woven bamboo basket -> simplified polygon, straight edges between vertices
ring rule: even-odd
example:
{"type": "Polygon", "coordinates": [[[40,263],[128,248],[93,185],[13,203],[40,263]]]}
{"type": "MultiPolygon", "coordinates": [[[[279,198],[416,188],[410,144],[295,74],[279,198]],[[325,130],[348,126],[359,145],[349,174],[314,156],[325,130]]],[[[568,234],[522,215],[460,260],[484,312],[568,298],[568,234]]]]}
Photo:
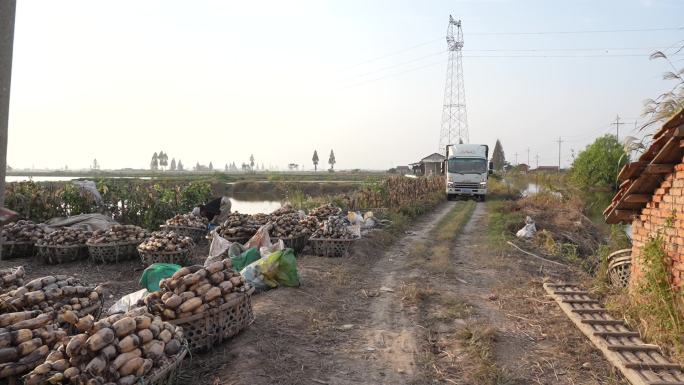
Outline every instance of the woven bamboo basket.
{"type": "Polygon", "coordinates": [[[191,259],[192,250],[188,249],[177,251],[158,251],[154,252],[137,249],[143,263],[148,266],[155,263],[170,263],[185,266],[189,264],[191,259]]]}
{"type": "Polygon", "coordinates": [[[285,246],[294,250],[297,254],[301,253],[309,242],[309,235],[305,234],[296,237],[280,238],[278,240],[282,240],[285,246]]]}
{"type": "Polygon", "coordinates": [[[311,246],[313,254],[318,256],[337,257],[341,257],[347,254],[357,239],[340,239],[318,238],[310,238],[309,242],[311,246]]]}
{"type": "Polygon", "coordinates": [[[29,257],[33,256],[34,252],[34,241],[2,241],[2,259],[6,259],[24,257],[29,257]]]}
{"type": "Polygon", "coordinates": [[[100,244],[87,244],[90,257],[93,262],[110,263],[116,263],[120,261],[136,258],[138,255],[137,246],[143,241],[135,241],[133,242],[124,242],[100,244]]]}
{"type": "Polygon", "coordinates": [[[58,264],[86,259],[88,258],[88,247],[84,244],[80,244],[78,245],[65,246],[49,245],[35,246],[37,253],[37,255],[42,262],[46,264],[58,264]]]}
{"type": "Polygon", "coordinates": [[[631,266],[632,264],[631,249],[623,249],[612,253],[608,256],[607,261],[608,265],[607,270],[608,279],[612,286],[623,288],[628,286],[631,276],[631,266]]]}
{"type": "Polygon", "coordinates": [[[243,244],[247,243],[251,238],[251,236],[247,237],[224,237],[224,239],[232,243],[236,243],[243,244]]]}
{"type": "Polygon", "coordinates": [[[160,228],[164,230],[172,231],[182,236],[187,236],[193,239],[194,243],[199,243],[203,239],[204,239],[207,234],[207,229],[205,228],[187,227],[183,226],[161,225],[160,224],[160,228]]]}
{"type": "MultiPolygon", "coordinates": [[[[182,362],[188,352],[187,348],[184,348],[172,358],[164,360],[162,366],[155,368],[146,376],[138,380],[137,385],[173,385],[177,383],[178,375],[181,369],[182,362]]],[[[20,385],[24,384],[22,376],[26,374],[43,362],[41,359],[36,362],[25,366],[26,370],[23,370],[20,375],[0,378],[0,385],[20,385]]]]}
{"type": "Polygon", "coordinates": [[[152,370],[148,375],[140,379],[136,384],[143,385],[172,385],[176,383],[181,369],[182,362],[188,352],[188,348],[184,348],[171,359],[165,360],[166,362],[161,366],[152,370]]]}
{"type": "Polygon", "coordinates": [[[241,331],[249,326],[254,320],[254,315],[252,310],[251,301],[252,288],[248,292],[242,293],[232,293],[230,298],[221,306],[186,318],[167,321],[183,328],[185,338],[187,339],[189,348],[191,352],[206,351],[221,343],[225,340],[236,335],[241,331]]]}

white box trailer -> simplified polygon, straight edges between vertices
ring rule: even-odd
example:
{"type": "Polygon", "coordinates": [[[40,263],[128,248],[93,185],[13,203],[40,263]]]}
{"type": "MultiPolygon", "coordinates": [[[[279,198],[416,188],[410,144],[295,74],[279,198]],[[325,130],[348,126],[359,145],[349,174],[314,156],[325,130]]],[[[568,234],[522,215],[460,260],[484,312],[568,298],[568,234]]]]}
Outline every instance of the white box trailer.
{"type": "Polygon", "coordinates": [[[446,193],[449,200],[457,196],[473,196],[484,202],[487,192],[487,185],[488,177],[491,172],[492,166],[491,162],[488,163],[488,146],[483,144],[453,144],[446,147],[445,171],[446,181],[446,193]]]}

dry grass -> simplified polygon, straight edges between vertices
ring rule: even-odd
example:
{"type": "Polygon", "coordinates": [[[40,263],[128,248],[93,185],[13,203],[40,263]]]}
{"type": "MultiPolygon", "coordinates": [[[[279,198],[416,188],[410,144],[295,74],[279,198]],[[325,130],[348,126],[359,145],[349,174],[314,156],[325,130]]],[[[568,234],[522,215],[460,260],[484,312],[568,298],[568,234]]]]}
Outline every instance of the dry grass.
{"type": "Polygon", "coordinates": [[[465,202],[457,202],[453,208],[430,230],[428,240],[414,243],[409,249],[409,254],[410,260],[409,265],[414,268],[423,268],[432,273],[441,274],[452,274],[454,270],[451,260],[451,256],[453,248],[453,242],[467,222],[475,208],[476,203],[472,201],[465,202]]]}
{"type": "Polygon", "coordinates": [[[437,297],[438,305],[436,309],[429,314],[429,323],[431,324],[437,322],[450,322],[459,319],[465,319],[473,315],[474,311],[473,307],[459,297],[447,292],[440,292],[439,296],[437,297]]]}
{"type": "Polygon", "coordinates": [[[515,382],[510,378],[496,365],[494,357],[494,347],[497,332],[495,328],[486,324],[479,322],[473,322],[462,329],[458,332],[457,336],[461,342],[470,358],[472,369],[464,373],[473,383],[485,385],[502,385],[515,382]]]}
{"type": "Polygon", "coordinates": [[[330,276],[332,282],[339,286],[344,286],[348,285],[348,283],[353,281],[354,275],[350,268],[344,265],[338,265],[331,268],[329,272],[330,276]]]}
{"type": "Polygon", "coordinates": [[[409,305],[416,306],[427,299],[428,297],[432,296],[436,293],[434,289],[429,286],[429,284],[413,281],[415,282],[402,282],[400,286],[400,290],[402,294],[401,300],[405,305],[409,305]]]}

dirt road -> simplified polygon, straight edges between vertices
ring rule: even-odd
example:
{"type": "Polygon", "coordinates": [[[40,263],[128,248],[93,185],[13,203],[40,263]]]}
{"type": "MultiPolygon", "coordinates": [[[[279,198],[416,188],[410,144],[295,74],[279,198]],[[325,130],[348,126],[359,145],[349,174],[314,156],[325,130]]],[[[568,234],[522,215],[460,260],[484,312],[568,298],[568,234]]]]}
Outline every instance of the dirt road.
{"type": "Polygon", "coordinates": [[[461,203],[448,202],[421,218],[387,250],[381,251],[371,241],[349,258],[334,259],[305,256],[298,261],[303,283],[298,289],[281,288],[255,296],[253,301],[256,320],[251,328],[212,352],[194,356],[182,379],[185,384],[425,384],[443,383],[464,384],[622,384],[601,356],[542,293],[541,280],[543,276],[569,276],[566,272],[553,270],[514,252],[493,247],[487,237],[488,205],[479,202],[460,235],[448,243],[446,260],[430,249],[443,247],[432,229],[461,203]]]}

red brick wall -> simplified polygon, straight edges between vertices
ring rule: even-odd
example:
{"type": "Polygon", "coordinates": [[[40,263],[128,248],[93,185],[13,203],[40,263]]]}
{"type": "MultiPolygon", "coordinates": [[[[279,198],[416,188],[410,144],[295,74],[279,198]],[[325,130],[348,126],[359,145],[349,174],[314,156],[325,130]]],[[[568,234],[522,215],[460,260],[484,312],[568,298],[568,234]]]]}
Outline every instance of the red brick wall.
{"type": "Polygon", "coordinates": [[[684,285],[684,162],[675,167],[675,172],[668,175],[656,191],[647,205],[641,212],[640,217],[632,222],[632,238],[633,242],[632,251],[633,260],[632,269],[632,285],[640,279],[643,268],[643,263],[640,257],[641,250],[649,238],[661,234],[664,240],[665,251],[671,258],[673,262],[671,268],[671,281],[674,287],[680,287],[684,285]]]}

